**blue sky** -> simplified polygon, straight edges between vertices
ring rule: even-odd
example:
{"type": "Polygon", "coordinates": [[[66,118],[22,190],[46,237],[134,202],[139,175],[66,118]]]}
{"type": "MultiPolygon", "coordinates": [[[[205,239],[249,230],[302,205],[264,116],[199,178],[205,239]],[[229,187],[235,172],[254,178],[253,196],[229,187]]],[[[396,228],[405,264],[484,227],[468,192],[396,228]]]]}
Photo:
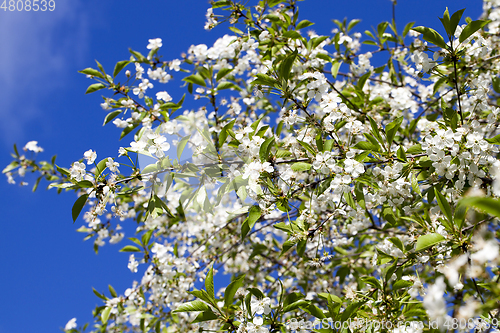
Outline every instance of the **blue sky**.
{"type": "MultiPolygon", "coordinates": [[[[148,38],[163,38],[162,53],[167,60],[177,58],[193,44],[210,44],[227,32],[223,27],[208,32],[203,29],[208,2],[204,0],[123,1],[71,0],[56,0],[56,9],[52,12],[12,12],[0,10],[0,148],[0,163],[3,167],[9,163],[13,143],[22,148],[29,140],[37,140],[45,150],[39,157],[46,160],[57,153],[59,165],[69,167],[72,162],[81,158],[86,150],[95,149],[100,157],[117,156],[119,132],[113,125],[101,127],[105,115],[100,106],[102,100],[99,93],[84,95],[86,88],[92,82],[76,72],[87,67],[95,67],[95,58],[111,71],[117,61],[129,58],[128,47],[146,53],[148,38]]],[[[141,277],[127,270],[128,255],[117,251],[126,241],[114,246],[106,245],[95,256],[91,242],[83,242],[83,236],[75,231],[81,224],[81,220],[72,224],[71,207],[77,196],[71,193],[56,194],[54,190],[46,191],[43,183],[37,192],[31,193],[33,179],[28,176],[29,187],[8,185],[5,178],[0,182],[0,195],[3,208],[2,229],[0,233],[0,282],[2,289],[0,307],[0,333],[56,332],[75,316],[79,325],[92,320],[91,312],[100,301],[92,292],[92,286],[102,293],[110,283],[120,293],[141,277]]],[[[317,23],[312,28],[319,34],[329,34],[334,25],[330,19],[356,18],[363,19],[356,29],[361,32],[391,18],[392,6],[390,0],[307,0],[299,3],[301,18],[317,23]]],[[[451,12],[466,7],[465,15],[475,19],[481,14],[482,3],[478,0],[400,0],[395,13],[400,31],[409,20],[441,31],[439,19],[447,5],[451,12]]],[[[182,95],[179,81],[173,81],[166,88],[173,97],[182,95]]]]}

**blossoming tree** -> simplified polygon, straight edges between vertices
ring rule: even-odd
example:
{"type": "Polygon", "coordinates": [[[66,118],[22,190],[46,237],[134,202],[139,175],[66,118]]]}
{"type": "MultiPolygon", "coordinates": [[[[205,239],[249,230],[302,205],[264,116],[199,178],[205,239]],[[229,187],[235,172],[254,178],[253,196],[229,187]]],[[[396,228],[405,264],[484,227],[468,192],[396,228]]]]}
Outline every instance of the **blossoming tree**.
{"type": "MultiPolygon", "coordinates": [[[[10,183],[32,171],[50,183],[58,191],[77,191],[78,197],[72,209],[74,222],[83,210],[84,224],[79,230],[93,240],[96,251],[106,243],[124,243],[121,252],[131,252],[128,268],[135,273],[143,265],[145,274],[122,294],[95,291],[103,305],[95,309],[94,332],[182,332],[201,331],[257,332],[316,331],[375,331],[416,332],[442,330],[496,330],[500,306],[498,220],[500,216],[499,107],[496,102],[500,93],[500,2],[485,0],[483,20],[462,19],[463,10],[443,14],[444,37],[433,29],[408,24],[400,31],[394,22],[381,22],[373,32],[353,32],[358,20],[339,22],[330,37],[304,31],[314,23],[299,18],[296,0],[263,0],[250,7],[237,1],[223,0],[213,2],[207,12],[206,30],[228,24],[232,34],[221,37],[211,46],[194,44],[182,59],[162,60],[160,38],[149,40],[147,55],[131,50],[131,59],[118,62],[113,70],[88,68],[80,71],[95,81],[86,92],[104,91],[103,109],[110,110],[104,121],[123,129],[118,155],[99,159],[95,150],[88,151],[68,169],[51,161],[32,160],[14,148],[13,162],[3,170],[10,183]],[[168,82],[174,76],[184,81],[185,96],[170,96],[168,82]],[[120,224],[129,218],[137,223],[136,234],[125,236],[120,224]],[[223,273],[232,275],[231,282],[217,291],[213,284],[223,273]],[[200,107],[181,112],[187,98],[200,107]]],[[[69,332],[84,331],[73,318],[64,328],[69,332]]],[[[23,150],[41,153],[42,149],[33,140],[23,150]]]]}

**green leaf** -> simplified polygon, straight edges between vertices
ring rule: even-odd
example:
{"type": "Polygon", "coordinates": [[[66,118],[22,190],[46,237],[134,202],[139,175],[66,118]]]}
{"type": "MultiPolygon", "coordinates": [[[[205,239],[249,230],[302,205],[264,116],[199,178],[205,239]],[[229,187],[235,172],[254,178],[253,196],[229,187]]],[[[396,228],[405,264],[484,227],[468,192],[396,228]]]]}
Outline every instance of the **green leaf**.
{"type": "Polygon", "coordinates": [[[263,162],[267,162],[273,144],[275,140],[274,136],[269,138],[267,138],[262,144],[259,150],[259,155],[262,163],[263,162]]]}
{"type": "Polygon", "coordinates": [[[119,74],[122,69],[130,63],[130,61],[126,60],[122,61],[120,61],[116,63],[113,73],[114,78],[115,77],[119,74]]]}
{"type": "Polygon", "coordinates": [[[395,237],[391,237],[389,240],[399,249],[403,252],[405,252],[405,248],[402,242],[399,238],[395,237]]]}
{"type": "Polygon", "coordinates": [[[121,113],[123,112],[120,110],[116,111],[113,111],[107,114],[107,115],[104,120],[103,125],[103,126],[108,123],[121,113]]]}
{"type": "Polygon", "coordinates": [[[422,195],[422,193],[419,186],[417,179],[413,173],[411,175],[411,185],[414,191],[421,197],[422,195]]]}
{"type": "Polygon", "coordinates": [[[493,77],[492,80],[492,85],[495,92],[500,94],[500,78],[498,77],[493,77]]]}
{"type": "Polygon", "coordinates": [[[84,206],[89,196],[88,194],[83,194],[85,195],[80,196],[75,202],[72,208],[72,217],[74,222],[75,222],[84,206]]]}
{"type": "Polygon", "coordinates": [[[84,74],[98,77],[104,79],[104,77],[101,72],[92,68],[87,68],[78,72],[84,74]]]}
{"type": "Polygon", "coordinates": [[[382,136],[381,136],[379,127],[376,121],[372,118],[368,116],[367,118],[369,119],[372,130],[371,132],[380,143],[384,143],[383,142],[382,136]]]}
{"type": "Polygon", "coordinates": [[[109,318],[112,307],[105,307],[105,308],[101,313],[101,320],[103,324],[106,324],[109,318]]]}
{"type": "Polygon", "coordinates": [[[362,21],[358,19],[354,19],[350,21],[347,27],[347,31],[349,31],[354,28],[357,24],[361,22],[362,21]]]}
{"type": "Polygon", "coordinates": [[[402,280],[398,280],[393,284],[392,289],[395,290],[401,289],[403,288],[407,288],[413,285],[414,284],[410,281],[402,280]]]}
{"type": "Polygon", "coordinates": [[[300,308],[304,310],[304,311],[317,318],[320,319],[326,318],[322,310],[315,305],[313,304],[304,305],[306,304],[300,306],[300,308]]]}
{"type": "Polygon", "coordinates": [[[213,277],[213,266],[212,266],[205,280],[205,288],[210,298],[215,302],[214,286],[213,277]]]}
{"type": "Polygon", "coordinates": [[[127,126],[127,127],[123,129],[122,133],[120,135],[120,140],[122,139],[128,134],[132,131],[139,126],[139,123],[135,123],[137,124],[127,126]]]}
{"type": "Polygon", "coordinates": [[[366,209],[366,205],[365,200],[362,183],[357,182],[355,186],[354,192],[356,197],[356,201],[357,201],[361,208],[366,209]]]}
{"type": "Polygon", "coordinates": [[[188,293],[193,295],[198,298],[204,301],[209,304],[213,302],[212,298],[211,298],[205,290],[194,290],[190,292],[188,292],[188,293]]]}
{"type": "Polygon", "coordinates": [[[401,116],[386,126],[385,130],[388,143],[388,147],[390,147],[396,134],[399,129],[404,118],[405,117],[401,116]]]}
{"type": "Polygon", "coordinates": [[[212,8],[217,8],[231,5],[232,4],[230,0],[220,0],[212,3],[212,8]]]}
{"type": "Polygon", "coordinates": [[[349,206],[355,210],[356,210],[356,202],[355,202],[353,197],[350,191],[346,192],[344,192],[344,198],[346,202],[349,206]]]}
{"type": "Polygon", "coordinates": [[[124,247],[118,252],[141,252],[141,250],[137,247],[132,245],[128,245],[124,247]]]}
{"type": "Polygon", "coordinates": [[[296,29],[297,30],[298,30],[308,27],[312,25],[313,25],[315,24],[307,20],[303,20],[297,24],[296,29]]]}
{"type": "Polygon", "coordinates": [[[384,33],[386,29],[389,24],[388,22],[382,22],[377,25],[377,32],[379,37],[382,38],[384,33]]]}
{"type": "Polygon", "coordinates": [[[242,275],[236,279],[229,284],[226,288],[224,294],[224,303],[226,307],[230,306],[233,303],[234,297],[238,289],[243,286],[245,275],[242,275]]]}
{"type": "Polygon", "coordinates": [[[102,65],[96,60],[95,60],[97,64],[99,69],[102,73],[103,74],[105,79],[106,79],[106,74],[102,65]]]}
{"type": "Polygon", "coordinates": [[[201,75],[199,74],[193,74],[183,79],[183,81],[184,81],[206,87],[206,85],[205,81],[201,75]]]}
{"type": "Polygon", "coordinates": [[[247,290],[259,300],[264,298],[265,297],[263,293],[260,289],[256,288],[247,288],[247,290]]]}
{"type": "Polygon", "coordinates": [[[181,157],[183,152],[185,148],[185,147],[189,141],[190,137],[190,135],[186,135],[188,136],[183,137],[180,141],[177,147],[177,155],[179,162],[181,161],[181,157]]]}
{"type": "Polygon", "coordinates": [[[297,140],[302,147],[303,147],[314,156],[316,156],[316,153],[313,147],[309,144],[305,142],[298,140],[297,140]]]}
{"type": "Polygon", "coordinates": [[[356,310],[360,308],[360,303],[358,302],[354,302],[356,303],[352,303],[349,305],[347,307],[343,312],[341,318],[341,322],[345,322],[356,313],[356,310]]]}
{"type": "Polygon", "coordinates": [[[452,35],[450,28],[450,18],[447,6],[446,9],[443,15],[443,18],[440,18],[441,21],[449,37],[450,36],[452,35]]]}
{"type": "Polygon", "coordinates": [[[420,144],[416,144],[408,148],[406,151],[407,154],[415,154],[422,153],[423,151],[420,144]]]}
{"type": "Polygon", "coordinates": [[[357,89],[358,87],[361,92],[366,82],[371,75],[372,74],[371,71],[369,71],[366,73],[358,79],[357,87],[357,89]]]}
{"type": "Polygon", "coordinates": [[[434,191],[436,199],[441,210],[444,214],[450,223],[453,223],[453,218],[451,208],[448,202],[444,196],[436,187],[434,187],[434,191]]]}
{"type": "Polygon", "coordinates": [[[330,297],[332,301],[338,303],[342,303],[342,300],[337,296],[332,294],[324,293],[318,293],[318,296],[323,299],[328,300],[330,297]]]}
{"type": "Polygon", "coordinates": [[[334,78],[336,78],[341,65],[342,65],[342,62],[336,61],[335,60],[332,64],[331,73],[334,78]]]}
{"type": "Polygon", "coordinates": [[[448,47],[443,38],[438,32],[431,28],[423,27],[424,26],[419,26],[411,29],[413,30],[423,34],[423,39],[434,44],[435,45],[440,47],[444,49],[447,49],[448,47]]]}
{"type": "Polygon", "coordinates": [[[108,285],[108,288],[112,297],[117,297],[117,294],[113,287],[110,285],[108,285]]]}
{"type": "Polygon", "coordinates": [[[489,139],[485,139],[487,142],[491,144],[500,145],[500,134],[494,137],[489,139]]]}
{"type": "Polygon", "coordinates": [[[60,167],[56,165],[55,165],[57,170],[63,175],[68,176],[70,176],[70,171],[68,169],[60,167]]]}
{"type": "Polygon", "coordinates": [[[367,276],[362,278],[363,282],[367,283],[378,289],[382,289],[382,287],[380,283],[375,277],[371,276],[367,276]]]}
{"type": "MultiPolygon", "coordinates": [[[[142,245],[145,247],[143,248],[147,248],[149,244],[149,242],[154,231],[154,230],[150,229],[152,230],[150,230],[143,234],[142,239],[141,237],[142,245]]],[[[155,194],[155,205],[158,201],[157,197],[155,194]]],[[[161,202],[161,199],[160,200],[161,202]]]]}
{"type": "Polygon", "coordinates": [[[90,85],[87,89],[85,94],[93,93],[93,92],[106,88],[106,86],[104,84],[100,83],[97,83],[90,85]]]}
{"type": "Polygon", "coordinates": [[[285,313],[293,311],[297,309],[302,306],[306,306],[310,303],[308,301],[304,300],[299,300],[290,304],[289,304],[283,308],[283,313],[285,313]]]}
{"type": "Polygon", "coordinates": [[[232,68],[224,67],[218,71],[218,72],[216,76],[216,80],[218,81],[224,77],[228,74],[233,70],[232,68]]]}
{"type": "Polygon", "coordinates": [[[136,61],[143,62],[148,62],[146,58],[147,57],[145,57],[139,52],[133,50],[129,48],[129,52],[138,60],[136,61]]]}
{"type": "Polygon", "coordinates": [[[81,188],[93,188],[94,186],[94,185],[91,181],[87,180],[83,180],[78,182],[77,181],[77,185],[81,188]]]}
{"type": "Polygon", "coordinates": [[[206,311],[204,311],[199,314],[192,323],[196,323],[201,322],[215,320],[219,318],[217,315],[210,310],[206,311]]]}
{"type": "Polygon", "coordinates": [[[489,20],[477,20],[469,23],[462,31],[459,37],[459,42],[461,43],[477,31],[481,29],[490,22],[492,22],[489,20]]]}
{"type": "Polygon", "coordinates": [[[458,230],[462,230],[461,229],[465,220],[465,217],[468,210],[468,206],[464,205],[458,205],[455,210],[454,219],[455,223],[457,226],[458,230]]]}
{"type": "Polygon", "coordinates": [[[41,177],[38,177],[33,187],[32,192],[35,192],[38,187],[39,183],[43,177],[44,176],[39,176],[41,177]]]}
{"type": "Polygon", "coordinates": [[[247,218],[243,223],[241,229],[241,239],[245,238],[248,233],[253,227],[257,221],[261,216],[262,213],[260,208],[261,207],[253,205],[249,210],[249,214],[247,218]]]}
{"type": "Polygon", "coordinates": [[[276,158],[280,158],[292,156],[292,153],[290,151],[281,149],[278,149],[276,153],[276,158]]]}
{"type": "Polygon", "coordinates": [[[102,160],[97,164],[95,175],[95,178],[98,178],[101,174],[107,167],[106,165],[107,161],[107,158],[106,158],[102,160]]]}
{"type": "Polygon", "coordinates": [[[11,162],[8,166],[3,169],[2,173],[6,173],[13,170],[14,169],[18,167],[19,167],[19,162],[15,161],[11,162]]]}
{"type": "Polygon", "coordinates": [[[108,299],[107,297],[100,293],[92,287],[94,294],[101,299],[107,301],[108,299]]]}
{"type": "Polygon", "coordinates": [[[268,75],[259,73],[260,74],[256,74],[256,79],[252,81],[251,85],[255,85],[257,84],[266,86],[273,87],[277,84],[277,81],[269,76],[268,75]]]}
{"type": "Polygon", "coordinates": [[[415,251],[418,252],[426,249],[440,243],[445,240],[445,237],[440,234],[436,233],[431,233],[429,234],[423,235],[419,237],[416,243],[415,247],[415,251]]]}
{"type": "Polygon", "coordinates": [[[459,201],[458,205],[472,206],[473,207],[488,214],[498,217],[500,217],[500,201],[496,199],[489,197],[467,197],[459,201]]]}
{"type": "Polygon", "coordinates": [[[303,162],[296,162],[298,163],[294,163],[291,167],[292,170],[296,172],[306,171],[311,169],[312,165],[312,164],[307,163],[303,162]]]}
{"type": "Polygon", "coordinates": [[[450,19],[450,35],[452,35],[453,36],[459,23],[463,13],[465,11],[465,7],[464,9],[459,10],[452,15],[450,19]]]}
{"type": "Polygon", "coordinates": [[[374,151],[379,151],[380,149],[380,147],[376,145],[375,145],[371,142],[366,141],[362,141],[360,142],[359,142],[355,145],[352,148],[356,149],[374,151]]]}
{"type": "Polygon", "coordinates": [[[403,146],[400,146],[398,150],[397,151],[397,155],[398,159],[399,159],[405,162],[407,161],[406,152],[404,150],[403,146]]]}
{"type": "Polygon", "coordinates": [[[406,36],[415,23],[416,22],[409,22],[405,27],[403,31],[403,37],[407,37],[406,36]]]}
{"type": "Polygon", "coordinates": [[[227,82],[221,82],[216,88],[218,91],[226,89],[234,89],[239,91],[243,90],[240,87],[235,84],[231,82],[227,82]]]}
{"type": "Polygon", "coordinates": [[[396,219],[392,207],[388,206],[385,206],[382,211],[382,215],[384,219],[392,225],[393,225],[396,223],[396,219]]]}
{"type": "Polygon", "coordinates": [[[204,311],[211,311],[210,307],[205,303],[199,300],[195,300],[195,301],[185,303],[179,306],[173,313],[183,312],[204,311]]]}
{"type": "Polygon", "coordinates": [[[303,37],[296,31],[292,30],[288,31],[287,30],[284,34],[283,32],[283,37],[288,38],[295,39],[299,39],[303,37]]]}
{"type": "Polygon", "coordinates": [[[287,56],[280,64],[279,67],[279,71],[281,79],[285,82],[289,79],[291,71],[292,68],[298,53],[298,51],[297,50],[287,56]]]}

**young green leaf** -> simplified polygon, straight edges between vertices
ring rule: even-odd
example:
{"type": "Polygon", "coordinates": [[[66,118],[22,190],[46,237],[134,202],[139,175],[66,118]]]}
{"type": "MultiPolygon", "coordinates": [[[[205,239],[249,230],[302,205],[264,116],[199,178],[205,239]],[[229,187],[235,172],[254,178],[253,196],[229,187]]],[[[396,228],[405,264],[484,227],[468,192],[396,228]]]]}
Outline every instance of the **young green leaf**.
{"type": "Polygon", "coordinates": [[[459,206],[463,205],[467,206],[471,206],[476,209],[482,211],[486,213],[500,218],[500,202],[498,199],[494,199],[489,197],[467,197],[461,200],[460,200],[458,204],[459,206]]]}
{"type": "Polygon", "coordinates": [[[450,28],[450,18],[447,6],[446,9],[443,15],[443,18],[439,18],[443,25],[446,31],[448,36],[451,36],[452,34],[450,28]]]}
{"type": "Polygon", "coordinates": [[[80,196],[75,202],[72,208],[72,217],[74,222],[75,222],[84,206],[89,196],[88,194],[83,194],[85,195],[80,196]]]}
{"type": "Polygon", "coordinates": [[[426,249],[440,243],[445,240],[445,237],[440,234],[436,233],[431,233],[429,234],[423,235],[419,237],[416,243],[415,247],[415,251],[418,252],[426,249]]]}
{"type": "Polygon", "coordinates": [[[441,210],[444,214],[450,223],[453,223],[453,218],[451,208],[448,202],[443,194],[435,187],[434,186],[434,191],[436,199],[441,210]]]}
{"type": "Polygon", "coordinates": [[[431,43],[444,49],[447,49],[448,47],[443,38],[438,32],[431,28],[423,27],[424,26],[419,26],[411,29],[422,34],[423,35],[423,39],[431,43]]]}
{"type": "Polygon", "coordinates": [[[394,138],[399,129],[404,118],[403,115],[387,125],[385,129],[387,139],[389,148],[391,146],[394,138]]]}
{"type": "Polygon", "coordinates": [[[206,310],[208,311],[204,311],[199,314],[198,315],[192,323],[196,323],[208,321],[215,320],[219,318],[212,310],[206,310]]]}
{"type": "Polygon", "coordinates": [[[213,266],[212,266],[205,280],[205,288],[210,298],[215,302],[214,286],[213,277],[213,266]]]}
{"type": "Polygon", "coordinates": [[[107,115],[104,120],[103,125],[103,126],[108,123],[112,120],[117,116],[123,112],[120,110],[116,110],[118,111],[113,111],[107,114],[107,115]]]}
{"type": "Polygon", "coordinates": [[[98,77],[104,79],[104,77],[101,72],[92,68],[87,68],[78,72],[84,74],[98,77]]]}
{"type": "Polygon", "coordinates": [[[409,287],[413,285],[414,284],[410,281],[404,280],[396,280],[392,287],[393,290],[398,290],[400,289],[409,287]]]}
{"type": "Polygon", "coordinates": [[[85,93],[86,94],[92,93],[99,90],[106,88],[106,86],[104,84],[100,83],[96,83],[91,85],[87,88],[87,89],[85,93]]]}
{"type": "Polygon", "coordinates": [[[308,27],[312,25],[313,25],[315,24],[307,20],[303,20],[297,24],[296,29],[297,30],[298,30],[308,27]]]}
{"type": "Polygon", "coordinates": [[[485,139],[488,143],[498,145],[500,145],[500,134],[499,134],[492,138],[486,139],[485,139]]]}
{"type": "Polygon", "coordinates": [[[461,43],[477,31],[481,29],[486,25],[492,21],[486,20],[477,20],[469,23],[462,31],[459,37],[459,42],[461,43]]]}
{"type": "Polygon", "coordinates": [[[202,76],[199,74],[193,74],[183,79],[183,81],[184,81],[206,87],[206,83],[202,76]]]}
{"type": "Polygon", "coordinates": [[[403,37],[407,37],[406,36],[415,23],[416,22],[409,22],[405,27],[403,31],[403,37]]]}
{"type": "Polygon", "coordinates": [[[228,74],[233,70],[232,68],[224,67],[218,71],[218,72],[216,76],[216,80],[218,81],[224,77],[228,74]]]}
{"type": "Polygon", "coordinates": [[[181,157],[186,145],[187,145],[191,136],[189,135],[188,135],[184,137],[179,141],[179,143],[177,147],[177,156],[180,163],[181,161],[181,157]]]}
{"type": "Polygon", "coordinates": [[[109,318],[112,308],[113,307],[107,306],[109,307],[105,307],[103,311],[101,313],[101,320],[103,324],[106,324],[109,318]]]}
{"type": "Polygon", "coordinates": [[[267,138],[262,144],[260,148],[259,153],[260,158],[263,163],[268,161],[269,155],[275,139],[274,137],[269,137],[271,138],[267,138]]]}
{"type": "Polygon", "coordinates": [[[450,19],[450,27],[451,35],[453,36],[459,23],[463,13],[465,11],[465,7],[464,9],[459,10],[453,14],[452,15],[450,19]]]}
{"type": "Polygon", "coordinates": [[[195,300],[195,301],[185,303],[181,305],[175,310],[174,309],[173,313],[184,312],[203,311],[206,311],[211,310],[209,306],[203,302],[199,300],[195,300]]]}
{"type": "Polygon", "coordinates": [[[141,252],[141,250],[137,247],[132,245],[128,245],[124,247],[118,252],[141,252]]]}
{"type": "Polygon", "coordinates": [[[245,275],[243,274],[229,284],[226,288],[224,292],[224,303],[226,307],[230,306],[233,303],[234,297],[238,289],[243,286],[245,275]]]}
{"type": "Polygon", "coordinates": [[[308,163],[302,162],[297,162],[292,165],[291,168],[293,171],[298,172],[307,171],[311,169],[312,165],[308,163]]]}
{"type": "Polygon", "coordinates": [[[116,63],[113,73],[114,78],[115,77],[120,73],[123,68],[127,66],[130,62],[131,61],[125,60],[124,61],[120,61],[116,63]]]}

